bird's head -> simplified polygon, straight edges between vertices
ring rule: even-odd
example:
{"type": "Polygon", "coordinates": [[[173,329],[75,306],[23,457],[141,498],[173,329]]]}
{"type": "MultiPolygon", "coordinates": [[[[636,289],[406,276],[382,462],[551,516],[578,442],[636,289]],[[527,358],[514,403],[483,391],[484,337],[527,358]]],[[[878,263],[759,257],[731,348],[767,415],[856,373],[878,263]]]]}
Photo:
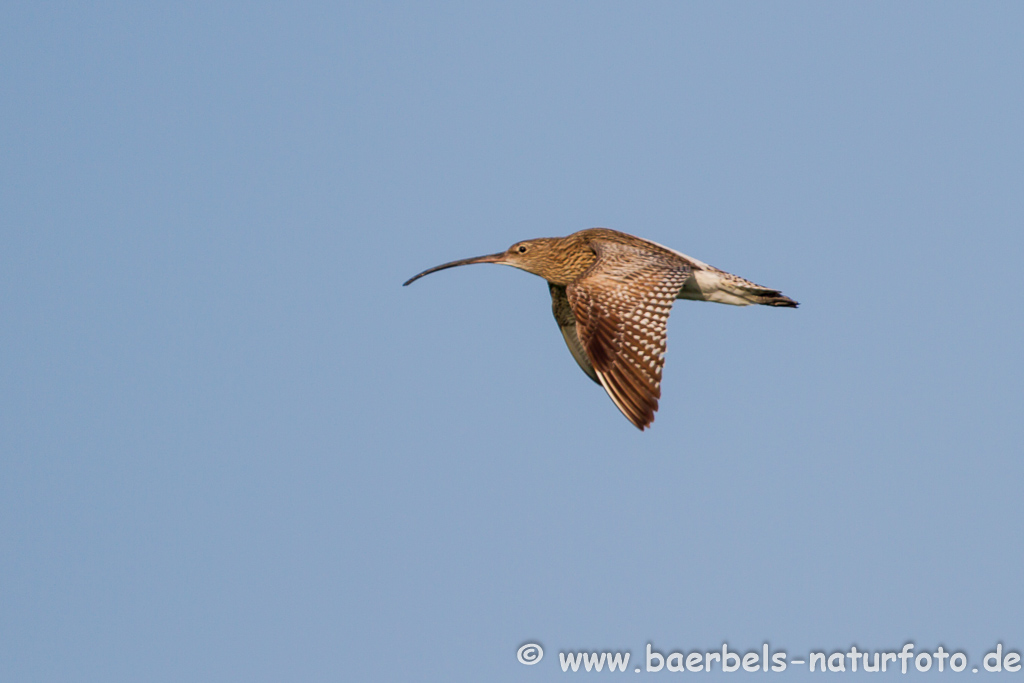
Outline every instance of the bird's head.
{"type": "Polygon", "coordinates": [[[560,249],[562,238],[539,238],[515,243],[505,251],[494,254],[459,260],[447,263],[428,269],[409,279],[404,286],[428,274],[441,270],[453,267],[478,263],[494,263],[512,266],[537,275],[557,284],[564,284],[568,282],[562,272],[565,266],[564,249],[560,249]]]}

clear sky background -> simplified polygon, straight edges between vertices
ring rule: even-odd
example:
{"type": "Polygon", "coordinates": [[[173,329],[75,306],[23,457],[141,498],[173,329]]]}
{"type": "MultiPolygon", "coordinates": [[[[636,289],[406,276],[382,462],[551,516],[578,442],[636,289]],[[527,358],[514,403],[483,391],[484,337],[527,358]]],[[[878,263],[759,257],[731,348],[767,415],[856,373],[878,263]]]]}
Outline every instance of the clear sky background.
{"type": "MultiPolygon", "coordinates": [[[[629,650],[636,662],[649,641],[657,650],[785,650],[793,659],[812,650],[964,650],[974,668],[994,645],[1024,649],[1024,302],[1024,5],[1015,2],[699,3],[3,3],[0,16],[0,681],[560,681],[559,650],[629,650]],[[405,278],[444,261],[502,250],[522,238],[561,235],[599,225],[641,235],[796,298],[798,311],[678,301],[671,314],[662,406],[652,430],[640,434],[573,362],[552,319],[546,283],[515,269],[484,266],[445,271],[403,288],[405,278]],[[529,668],[515,659],[523,642],[542,643],[546,658],[529,668]]],[[[735,677],[807,678],[794,668],[781,675],[736,673],[735,677]]]]}

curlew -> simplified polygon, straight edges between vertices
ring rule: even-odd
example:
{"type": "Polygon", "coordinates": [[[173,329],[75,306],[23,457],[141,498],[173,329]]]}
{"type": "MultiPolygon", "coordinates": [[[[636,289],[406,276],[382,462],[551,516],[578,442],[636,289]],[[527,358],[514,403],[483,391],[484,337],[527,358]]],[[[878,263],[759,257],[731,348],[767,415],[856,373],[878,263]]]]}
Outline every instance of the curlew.
{"type": "Polygon", "coordinates": [[[666,348],[667,322],[674,299],[687,299],[743,306],[754,304],[796,308],[798,303],[776,291],[756,284],[651,241],[609,229],[592,228],[559,238],[541,238],[518,242],[502,253],[448,262],[422,272],[405,282],[405,286],[428,274],[452,267],[477,263],[497,263],[516,267],[544,278],[549,284],[553,313],[568,348],[579,366],[593,381],[601,385],[624,416],[641,431],[652,424],[661,394],[661,378],[666,348]]]}

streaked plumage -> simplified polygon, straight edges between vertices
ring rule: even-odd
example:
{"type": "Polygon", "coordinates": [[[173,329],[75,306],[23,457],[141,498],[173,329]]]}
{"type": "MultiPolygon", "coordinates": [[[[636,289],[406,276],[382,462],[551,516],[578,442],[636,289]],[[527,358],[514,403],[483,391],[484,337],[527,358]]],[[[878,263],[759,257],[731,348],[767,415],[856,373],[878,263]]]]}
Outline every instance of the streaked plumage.
{"type": "Polygon", "coordinates": [[[652,424],[661,394],[661,377],[666,347],[667,321],[674,299],[689,299],[743,306],[751,304],[790,307],[799,305],[776,290],[763,287],[648,240],[604,228],[592,228],[561,238],[540,238],[516,243],[505,252],[447,263],[425,271],[406,281],[405,286],[425,275],[442,269],[474,263],[497,263],[514,266],[540,276],[548,280],[554,316],[569,350],[588,377],[601,384],[621,412],[640,430],[652,424]]]}

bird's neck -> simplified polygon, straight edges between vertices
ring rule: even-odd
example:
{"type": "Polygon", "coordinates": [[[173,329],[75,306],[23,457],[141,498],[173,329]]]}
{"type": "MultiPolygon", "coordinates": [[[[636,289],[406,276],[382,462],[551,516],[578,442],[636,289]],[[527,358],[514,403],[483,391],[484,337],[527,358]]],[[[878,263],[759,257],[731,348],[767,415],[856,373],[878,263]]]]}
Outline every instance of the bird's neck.
{"type": "Polygon", "coordinates": [[[552,245],[552,258],[547,260],[543,273],[538,273],[553,285],[567,286],[579,278],[596,260],[596,256],[585,241],[570,236],[560,240],[557,244],[552,245]]]}

